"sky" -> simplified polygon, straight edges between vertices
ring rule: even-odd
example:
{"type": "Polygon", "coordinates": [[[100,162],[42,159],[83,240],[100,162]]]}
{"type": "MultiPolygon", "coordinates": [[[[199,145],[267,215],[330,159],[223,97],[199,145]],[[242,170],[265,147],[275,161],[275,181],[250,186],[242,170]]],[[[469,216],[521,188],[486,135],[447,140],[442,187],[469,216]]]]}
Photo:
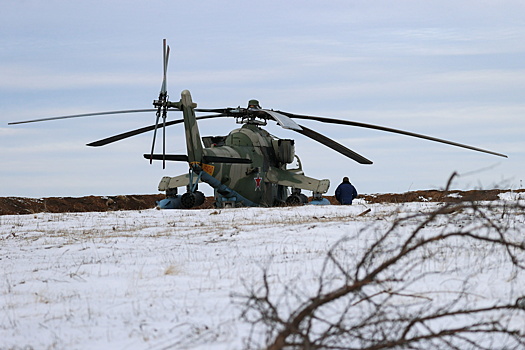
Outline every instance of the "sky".
{"type": "MultiPolygon", "coordinates": [[[[166,38],[171,49],[168,71],[168,92],[172,100],[178,100],[182,90],[189,89],[199,108],[244,107],[249,99],[258,99],[263,108],[363,122],[420,133],[506,154],[505,158],[380,131],[302,121],[304,125],[322,133],[375,162],[371,166],[359,164],[299,134],[269,124],[267,130],[277,137],[294,139],[306,176],[331,180],[330,196],[343,176],[348,176],[360,192],[370,194],[444,188],[451,173],[458,173],[451,186],[456,189],[522,188],[525,177],[525,117],[525,4],[521,1],[295,1],[267,1],[252,3],[241,1],[97,1],[83,2],[22,0],[2,4],[0,23],[0,196],[44,197],[157,193],[157,184],[163,176],[174,176],[187,172],[187,164],[170,162],[163,171],[161,164],[151,164],[141,156],[151,149],[152,132],[99,148],[84,146],[89,142],[154,123],[154,113],[84,118],[8,126],[7,122],[81,113],[150,108],[160,89],[162,78],[162,38],[166,38]]],[[[199,123],[201,135],[225,135],[237,126],[233,120],[221,118],[199,123]]],[[[168,128],[166,142],[168,153],[185,153],[182,125],[168,128]]],[[[181,118],[175,111],[168,118],[181,118]]],[[[201,186],[207,196],[213,192],[201,186]]]]}

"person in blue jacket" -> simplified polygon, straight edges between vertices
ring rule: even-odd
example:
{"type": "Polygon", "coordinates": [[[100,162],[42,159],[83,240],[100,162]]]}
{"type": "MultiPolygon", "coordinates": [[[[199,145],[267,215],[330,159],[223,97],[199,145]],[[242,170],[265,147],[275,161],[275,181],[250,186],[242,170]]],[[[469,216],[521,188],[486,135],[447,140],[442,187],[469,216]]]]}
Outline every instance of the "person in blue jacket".
{"type": "Polygon", "coordinates": [[[338,202],[343,205],[351,205],[354,198],[356,198],[358,195],[356,188],[351,184],[348,177],[344,177],[342,183],[337,187],[335,192],[335,196],[338,202]]]}

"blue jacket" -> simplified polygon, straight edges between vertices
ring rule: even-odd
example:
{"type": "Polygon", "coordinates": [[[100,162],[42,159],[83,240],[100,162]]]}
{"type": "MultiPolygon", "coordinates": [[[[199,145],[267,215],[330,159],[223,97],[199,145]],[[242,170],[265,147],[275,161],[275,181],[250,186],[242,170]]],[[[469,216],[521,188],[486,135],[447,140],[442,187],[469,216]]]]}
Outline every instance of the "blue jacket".
{"type": "Polygon", "coordinates": [[[338,201],[342,204],[344,205],[348,205],[352,204],[352,200],[358,196],[358,194],[356,189],[351,183],[347,182],[342,182],[337,188],[335,192],[335,196],[338,201]]]}

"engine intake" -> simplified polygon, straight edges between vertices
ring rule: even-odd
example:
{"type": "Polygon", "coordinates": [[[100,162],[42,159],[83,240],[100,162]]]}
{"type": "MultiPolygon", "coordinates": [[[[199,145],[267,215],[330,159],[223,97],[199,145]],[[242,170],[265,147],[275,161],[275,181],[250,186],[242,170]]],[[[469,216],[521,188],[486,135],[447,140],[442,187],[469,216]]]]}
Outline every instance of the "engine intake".
{"type": "Polygon", "coordinates": [[[289,164],[294,161],[295,151],[294,140],[288,139],[279,139],[277,140],[272,140],[272,144],[277,160],[281,163],[285,164],[289,164]]]}

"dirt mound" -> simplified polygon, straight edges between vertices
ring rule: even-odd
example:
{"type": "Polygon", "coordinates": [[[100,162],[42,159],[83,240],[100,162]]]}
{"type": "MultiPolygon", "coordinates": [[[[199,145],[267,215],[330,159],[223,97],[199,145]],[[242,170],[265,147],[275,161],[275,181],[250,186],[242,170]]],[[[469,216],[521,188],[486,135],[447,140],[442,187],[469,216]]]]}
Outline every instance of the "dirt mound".
{"type": "MultiPolygon", "coordinates": [[[[66,197],[33,198],[13,197],[0,197],[0,215],[31,214],[41,212],[50,212],[54,213],[65,212],[80,212],[126,210],[138,210],[154,208],[157,202],[165,197],[163,193],[153,195],[130,195],[108,196],[66,197]]],[[[500,193],[508,192],[511,190],[494,190],[450,191],[446,192],[437,190],[415,191],[397,194],[385,194],[359,195],[368,203],[392,203],[415,202],[442,202],[475,201],[490,201],[498,199],[500,193]]],[[[204,204],[196,209],[203,209],[213,208],[214,201],[212,197],[207,197],[204,204]]],[[[338,204],[333,196],[325,196],[333,204],[338,204]]],[[[524,188],[513,192],[525,192],[524,188]]]]}
{"type": "MultiPolygon", "coordinates": [[[[384,194],[362,195],[360,197],[365,199],[369,203],[392,203],[415,202],[450,202],[473,201],[491,201],[499,199],[499,195],[502,193],[511,192],[510,189],[503,190],[499,189],[494,189],[490,190],[472,190],[468,191],[452,190],[448,191],[436,190],[427,190],[415,191],[398,194],[384,194]]],[[[525,192],[525,189],[521,189],[512,191],[517,193],[521,192],[525,192]]]]}
{"type": "Polygon", "coordinates": [[[159,195],[136,195],[114,196],[109,197],[105,196],[69,197],[55,197],[35,199],[34,198],[6,197],[0,198],[0,215],[21,214],[28,214],[40,212],[50,212],[54,213],[63,212],[78,212],[97,211],[120,210],[135,210],[146,209],[155,207],[157,201],[165,197],[160,193],[159,195]]]}

